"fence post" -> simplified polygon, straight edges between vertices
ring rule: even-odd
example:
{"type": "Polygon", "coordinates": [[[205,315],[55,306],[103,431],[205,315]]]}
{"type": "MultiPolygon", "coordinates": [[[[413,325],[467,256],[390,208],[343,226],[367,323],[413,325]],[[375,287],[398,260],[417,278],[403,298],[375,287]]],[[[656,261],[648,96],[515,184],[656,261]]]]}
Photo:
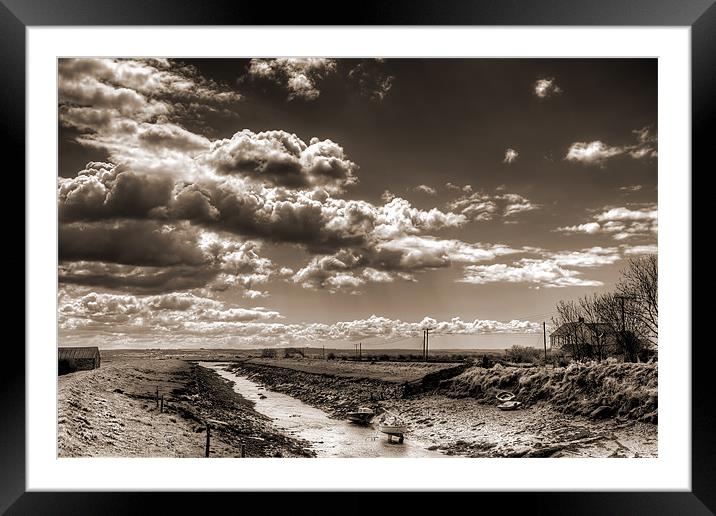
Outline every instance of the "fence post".
{"type": "Polygon", "coordinates": [[[245,458],[246,457],[245,452],[245,445],[242,443],[240,447],[241,457],[241,458],[245,458]]]}
{"type": "Polygon", "coordinates": [[[206,440],[205,453],[205,457],[209,457],[210,449],[210,427],[208,421],[206,424],[206,440]]]}
{"type": "Polygon", "coordinates": [[[156,405],[158,408],[159,404],[159,390],[158,386],[156,387],[155,398],[156,405]]]}
{"type": "Polygon", "coordinates": [[[163,411],[164,403],[164,397],[162,393],[160,400],[160,413],[164,412],[163,411]]]}

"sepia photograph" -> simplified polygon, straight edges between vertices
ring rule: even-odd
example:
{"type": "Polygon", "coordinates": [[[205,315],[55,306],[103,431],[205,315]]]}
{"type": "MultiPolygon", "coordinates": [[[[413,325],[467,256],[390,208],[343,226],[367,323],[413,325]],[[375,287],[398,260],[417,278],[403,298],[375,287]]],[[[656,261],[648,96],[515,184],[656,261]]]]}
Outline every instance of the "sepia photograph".
{"type": "Polygon", "coordinates": [[[297,56],[244,58],[64,57],[57,59],[57,457],[288,458],[658,458],[658,60],[654,58],[346,58],[297,56]]]}

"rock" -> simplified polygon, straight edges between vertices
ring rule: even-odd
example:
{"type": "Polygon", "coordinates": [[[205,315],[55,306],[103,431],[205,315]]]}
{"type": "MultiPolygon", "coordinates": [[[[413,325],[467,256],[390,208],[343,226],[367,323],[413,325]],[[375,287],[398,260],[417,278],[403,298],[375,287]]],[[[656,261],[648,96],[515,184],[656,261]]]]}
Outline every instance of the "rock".
{"type": "Polygon", "coordinates": [[[610,417],[612,414],[612,410],[610,406],[602,405],[590,413],[589,417],[593,419],[601,419],[610,417]]]}

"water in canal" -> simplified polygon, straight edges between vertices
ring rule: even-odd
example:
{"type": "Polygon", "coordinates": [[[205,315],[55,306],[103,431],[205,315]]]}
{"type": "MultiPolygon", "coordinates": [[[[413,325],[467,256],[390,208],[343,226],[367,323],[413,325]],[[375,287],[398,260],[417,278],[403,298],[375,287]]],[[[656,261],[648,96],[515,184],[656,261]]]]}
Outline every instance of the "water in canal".
{"type": "Polygon", "coordinates": [[[235,391],[245,398],[255,403],[255,410],[271,418],[275,426],[289,435],[300,438],[312,443],[312,447],[319,457],[446,457],[438,452],[425,449],[427,444],[416,441],[410,434],[406,434],[404,444],[398,444],[394,438],[392,445],[387,442],[387,435],[379,433],[375,426],[360,426],[329,417],[324,411],[306,404],[296,398],[267,389],[245,377],[236,374],[226,369],[228,364],[222,363],[203,362],[199,365],[212,369],[224,378],[233,382],[235,391]]]}

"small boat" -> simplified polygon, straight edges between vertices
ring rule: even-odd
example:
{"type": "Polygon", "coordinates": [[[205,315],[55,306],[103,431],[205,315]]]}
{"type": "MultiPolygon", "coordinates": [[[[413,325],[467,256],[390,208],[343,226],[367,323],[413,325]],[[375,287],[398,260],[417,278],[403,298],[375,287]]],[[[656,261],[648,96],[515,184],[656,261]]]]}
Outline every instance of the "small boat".
{"type": "Polygon", "coordinates": [[[379,422],[378,429],[379,431],[388,435],[388,441],[392,441],[392,436],[398,437],[398,443],[403,443],[404,435],[407,431],[407,427],[404,421],[394,414],[386,413],[379,422]]]}
{"type": "Polygon", "coordinates": [[[518,408],[522,405],[522,402],[516,401],[506,401],[496,406],[499,409],[505,411],[514,410],[518,408]]]}
{"type": "Polygon", "coordinates": [[[502,391],[496,395],[496,399],[504,403],[504,402],[508,402],[513,400],[515,396],[512,392],[504,391],[502,391]]]}
{"type": "Polygon", "coordinates": [[[350,412],[347,415],[348,420],[354,423],[359,424],[368,424],[372,420],[375,415],[374,411],[372,409],[365,407],[360,407],[358,410],[350,412]]]}

